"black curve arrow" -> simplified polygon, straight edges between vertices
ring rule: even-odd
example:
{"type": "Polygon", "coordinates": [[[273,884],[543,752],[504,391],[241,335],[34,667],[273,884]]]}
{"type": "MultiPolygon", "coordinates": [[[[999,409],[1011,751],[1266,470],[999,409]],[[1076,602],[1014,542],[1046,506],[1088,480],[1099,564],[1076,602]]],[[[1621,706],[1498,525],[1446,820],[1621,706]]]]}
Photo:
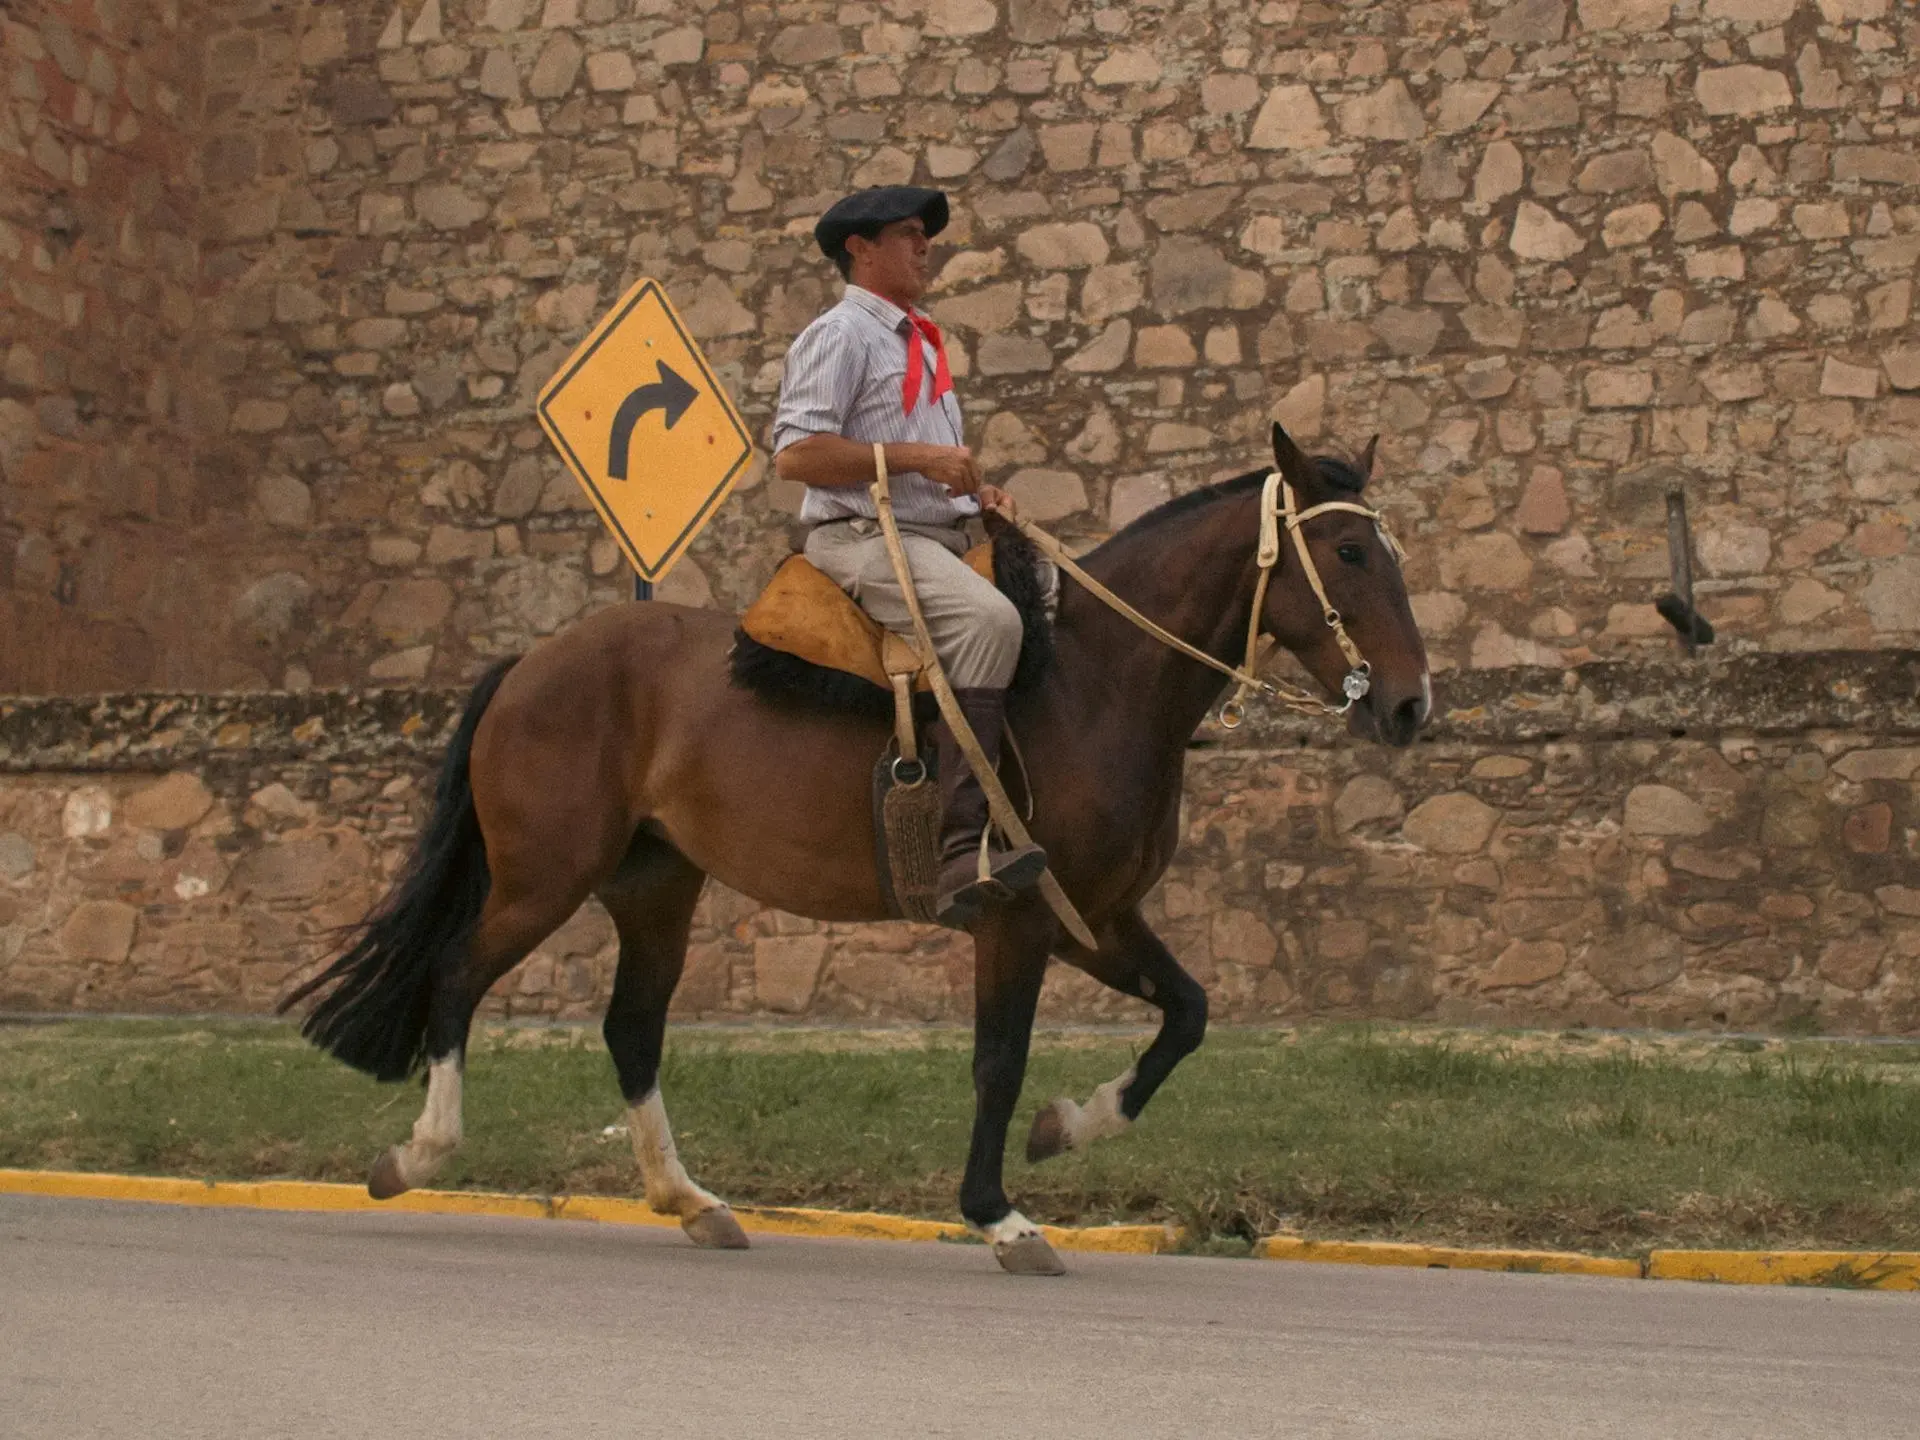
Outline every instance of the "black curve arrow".
{"type": "Polygon", "coordinates": [[[680,376],[664,362],[658,362],[658,382],[636,388],[623,400],[614,418],[610,432],[608,473],[611,478],[625,480],[628,472],[628,454],[632,432],[641,416],[651,410],[663,409],[666,428],[671,429],[699,394],[695,387],[680,376]]]}

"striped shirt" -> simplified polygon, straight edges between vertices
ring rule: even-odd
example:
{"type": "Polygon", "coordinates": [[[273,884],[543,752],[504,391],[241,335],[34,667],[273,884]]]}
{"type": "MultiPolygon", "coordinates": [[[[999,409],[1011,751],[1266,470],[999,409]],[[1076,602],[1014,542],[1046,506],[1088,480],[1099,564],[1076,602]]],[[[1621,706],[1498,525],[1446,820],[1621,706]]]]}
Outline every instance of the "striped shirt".
{"type": "MultiPolygon", "coordinates": [[[[930,402],[936,363],[931,345],[913,331],[906,311],[866,289],[849,284],[841,301],[812,322],[793,343],[787,355],[771,442],[775,453],[814,434],[833,434],[861,443],[921,443],[948,446],[963,445],[961,408],[952,392],[930,402]],[[905,411],[902,399],[909,338],[923,347],[925,388],[911,415],[905,411]]],[[[896,516],[904,523],[947,525],[980,513],[976,497],[955,495],[915,471],[891,476],[896,516]]],[[[817,522],[876,515],[867,487],[863,485],[844,488],[809,487],[799,515],[802,521],[817,522]]]]}

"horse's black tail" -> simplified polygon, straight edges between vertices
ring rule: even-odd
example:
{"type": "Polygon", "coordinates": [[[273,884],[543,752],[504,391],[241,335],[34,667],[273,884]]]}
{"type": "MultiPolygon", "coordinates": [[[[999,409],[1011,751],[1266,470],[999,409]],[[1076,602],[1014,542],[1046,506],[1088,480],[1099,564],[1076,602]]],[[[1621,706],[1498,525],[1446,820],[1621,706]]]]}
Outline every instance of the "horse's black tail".
{"type": "Polygon", "coordinates": [[[403,1081],[426,1060],[430,1003],[436,975],[461,962],[490,889],[490,874],[469,784],[470,752],[478,724],[515,657],[494,664],[476,684],[444,758],[430,817],[403,874],[379,904],[350,932],[351,944],[324,972],[300,986],[277,1007],[282,1013],[310,995],[332,986],[303,1021],[302,1035],[342,1061],[383,1081],[403,1081]]]}

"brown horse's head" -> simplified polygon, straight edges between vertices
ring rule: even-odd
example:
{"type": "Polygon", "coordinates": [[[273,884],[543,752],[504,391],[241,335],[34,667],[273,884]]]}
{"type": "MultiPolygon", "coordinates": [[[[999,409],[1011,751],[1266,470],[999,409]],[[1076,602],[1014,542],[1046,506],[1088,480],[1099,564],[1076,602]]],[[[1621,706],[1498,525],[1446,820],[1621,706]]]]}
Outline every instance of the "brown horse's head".
{"type": "MultiPolygon", "coordinates": [[[[1400,747],[1409,744],[1430,716],[1431,686],[1425,646],[1413,618],[1398,559],[1377,526],[1363,514],[1337,509],[1308,519],[1300,529],[1330,605],[1369,668],[1369,693],[1349,710],[1349,732],[1400,747]]],[[[1300,562],[1299,552],[1283,525],[1279,558],[1264,607],[1263,624],[1335,698],[1340,696],[1350,664],[1300,562]]],[[[1361,497],[1371,473],[1377,436],[1356,461],[1305,456],[1277,422],[1271,431],[1277,470],[1293,490],[1299,511],[1328,502],[1371,503],[1361,497]]]]}

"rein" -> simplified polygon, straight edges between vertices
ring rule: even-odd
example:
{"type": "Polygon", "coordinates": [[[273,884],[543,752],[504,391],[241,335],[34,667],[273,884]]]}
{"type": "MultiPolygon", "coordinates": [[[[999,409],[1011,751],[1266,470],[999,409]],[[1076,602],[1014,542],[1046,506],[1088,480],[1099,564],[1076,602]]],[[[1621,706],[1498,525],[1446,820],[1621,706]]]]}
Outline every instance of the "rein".
{"type": "Polygon", "coordinates": [[[1219,720],[1224,728],[1235,729],[1243,722],[1247,695],[1258,694],[1299,712],[1344,716],[1370,689],[1370,666],[1347,632],[1342,617],[1330,601],[1301,531],[1306,522],[1323,514],[1342,510],[1369,518],[1397,562],[1404,554],[1378,511],[1353,502],[1331,501],[1300,510],[1291,486],[1278,471],[1268,473],[1262,490],[1260,539],[1256,557],[1259,568],[1242,667],[1231,666],[1164,629],[1109,590],[1069,556],[1059,541],[1028,519],[1014,522],[1054,563],[1107,606],[1162,643],[1238,682],[1234,695],[1220,707],[1219,720]],[[1306,576],[1350,668],[1341,685],[1346,702],[1334,707],[1311,692],[1284,682],[1263,679],[1255,673],[1261,632],[1260,617],[1265,595],[1281,554],[1280,531],[1283,526],[1290,534],[1306,576]]]}

